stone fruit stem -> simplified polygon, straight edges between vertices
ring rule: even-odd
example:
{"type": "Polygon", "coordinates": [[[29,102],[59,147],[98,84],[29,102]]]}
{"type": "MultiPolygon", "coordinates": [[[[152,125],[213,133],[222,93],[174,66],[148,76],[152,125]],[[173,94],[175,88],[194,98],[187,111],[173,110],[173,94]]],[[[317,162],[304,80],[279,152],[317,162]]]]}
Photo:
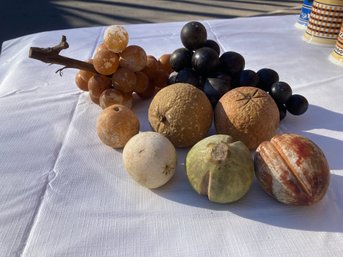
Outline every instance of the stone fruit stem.
{"type": "Polygon", "coordinates": [[[29,51],[29,58],[31,58],[39,60],[45,63],[63,65],[64,67],[56,71],[56,74],[58,71],[61,75],[62,70],[66,68],[75,68],[77,69],[89,71],[94,73],[98,73],[94,68],[93,64],[75,59],[70,58],[63,56],[59,54],[61,50],[69,48],[69,44],[67,43],[66,36],[63,35],[61,41],[58,45],[52,47],[44,48],[35,47],[31,47],[29,51]]]}

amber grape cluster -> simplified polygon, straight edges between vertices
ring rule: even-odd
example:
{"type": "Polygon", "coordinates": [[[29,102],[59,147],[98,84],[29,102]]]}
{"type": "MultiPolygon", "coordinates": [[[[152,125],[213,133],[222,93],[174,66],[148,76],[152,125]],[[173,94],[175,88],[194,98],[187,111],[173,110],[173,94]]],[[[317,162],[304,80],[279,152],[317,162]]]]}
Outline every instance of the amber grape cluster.
{"type": "Polygon", "coordinates": [[[109,106],[115,104],[121,104],[131,108],[133,103],[133,92],[142,98],[150,98],[158,90],[167,85],[167,80],[171,72],[171,68],[169,62],[170,54],[164,54],[158,59],[151,55],[148,55],[143,48],[137,45],[129,45],[129,35],[127,31],[123,26],[117,25],[107,27],[102,41],[97,47],[94,56],[86,62],[92,63],[97,73],[81,70],[76,74],[75,81],[78,87],[84,91],[89,91],[90,99],[104,109],[109,106]]]}

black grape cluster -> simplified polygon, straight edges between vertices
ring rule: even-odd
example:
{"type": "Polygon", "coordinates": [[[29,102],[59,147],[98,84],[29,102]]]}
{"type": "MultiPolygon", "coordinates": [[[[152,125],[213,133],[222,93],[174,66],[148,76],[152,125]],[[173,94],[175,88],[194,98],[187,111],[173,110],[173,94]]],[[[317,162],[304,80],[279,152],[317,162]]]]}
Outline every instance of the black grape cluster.
{"type": "Polygon", "coordinates": [[[233,51],[227,51],[220,55],[220,48],[217,42],[207,38],[207,31],[203,24],[195,20],[184,25],[180,34],[181,40],[184,47],[175,50],[170,57],[170,64],[174,72],[171,73],[168,80],[168,84],[183,82],[192,84],[202,90],[207,96],[214,108],[220,98],[227,92],[233,88],[241,86],[252,86],[260,88],[268,92],[273,98],[278,106],[280,113],[280,121],[286,116],[287,111],[294,115],[301,115],[308,109],[308,102],[306,98],[301,95],[292,94],[292,89],[287,83],[279,81],[279,76],[277,72],[268,68],[261,69],[257,72],[245,68],[245,58],[240,54],[233,51]]]}

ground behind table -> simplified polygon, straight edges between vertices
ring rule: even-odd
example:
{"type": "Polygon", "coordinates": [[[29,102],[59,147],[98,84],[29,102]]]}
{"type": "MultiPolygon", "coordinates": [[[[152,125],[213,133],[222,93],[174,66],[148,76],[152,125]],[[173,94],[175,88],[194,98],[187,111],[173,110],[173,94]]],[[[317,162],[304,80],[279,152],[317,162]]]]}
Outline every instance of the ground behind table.
{"type": "Polygon", "coordinates": [[[85,0],[81,1],[43,0],[28,1],[24,0],[4,0],[0,9],[0,45],[4,41],[21,36],[37,32],[62,29],[117,24],[126,24],[149,23],[176,21],[198,20],[252,16],[280,14],[290,14],[299,13],[302,1],[298,0],[288,0],[284,1],[268,0],[241,0],[227,1],[217,0],[213,1],[177,0],[154,0],[148,1],[138,0],[128,0],[124,1],[116,0],[103,0],[95,1],[85,0]]]}

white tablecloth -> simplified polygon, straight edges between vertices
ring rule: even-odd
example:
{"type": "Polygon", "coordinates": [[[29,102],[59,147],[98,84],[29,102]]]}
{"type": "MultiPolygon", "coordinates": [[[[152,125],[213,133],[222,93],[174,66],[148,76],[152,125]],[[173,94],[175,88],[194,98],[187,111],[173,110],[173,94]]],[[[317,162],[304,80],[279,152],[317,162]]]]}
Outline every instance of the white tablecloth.
{"type": "MultiPolygon", "coordinates": [[[[184,159],[188,149],[178,150],[178,165],[175,177],[165,186],[156,190],[149,190],[139,185],[129,177],[123,168],[121,150],[114,150],[100,143],[95,130],[96,119],[101,109],[90,101],[88,93],[81,92],[74,83],[75,69],[64,70],[62,78],[54,72],[62,66],[47,64],[28,58],[28,51],[31,46],[48,47],[58,43],[62,35],[66,35],[71,48],[62,51],[62,55],[83,60],[91,57],[104,32],[104,27],[99,27],[46,32],[25,36],[4,43],[0,63],[0,256],[50,257],[101,256],[161,256],[165,257],[180,256],[190,257],[217,256],[343,256],[343,68],[329,62],[327,58],[332,48],[307,44],[302,39],[303,32],[294,27],[297,16],[266,17],[203,21],[208,30],[208,37],[217,41],[223,51],[237,51],[245,57],[247,69],[257,70],[267,67],[277,70],[281,80],[290,83],[294,93],[302,94],[308,98],[310,106],[306,114],[297,117],[289,115],[281,123],[279,132],[292,132],[306,136],[320,146],[328,159],[331,171],[331,182],[327,194],[321,202],[309,207],[293,207],[280,204],[265,194],[255,182],[246,196],[238,202],[231,204],[216,204],[195,193],[186,179],[184,168],[184,159]]],[[[130,38],[130,44],[140,45],[149,54],[157,57],[181,47],[179,33],[184,23],[126,25],[130,38]]],[[[142,131],[151,130],[146,117],[149,101],[136,101],[133,110],[139,117],[142,131]]]]}

